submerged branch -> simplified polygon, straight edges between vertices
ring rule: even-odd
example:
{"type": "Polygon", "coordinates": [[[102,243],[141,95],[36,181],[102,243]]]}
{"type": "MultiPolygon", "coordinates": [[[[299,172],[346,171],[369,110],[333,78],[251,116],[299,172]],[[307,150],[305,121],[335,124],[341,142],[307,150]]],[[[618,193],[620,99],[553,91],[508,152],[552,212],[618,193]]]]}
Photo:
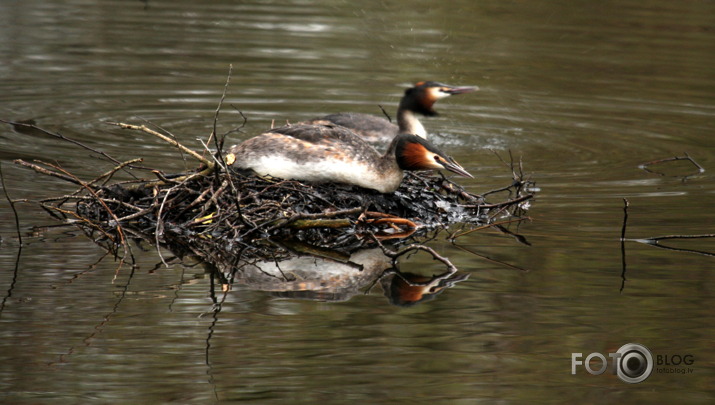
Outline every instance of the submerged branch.
{"type": "Polygon", "coordinates": [[[674,157],[655,160],[641,164],[639,168],[649,173],[658,174],[656,175],[665,176],[666,174],[658,171],[652,170],[648,167],[655,165],[671,162],[680,161],[688,161],[698,170],[694,173],[690,174],[682,177],[686,178],[693,175],[705,172],[705,169],[685,152],[684,156],[674,156],[674,157]]]}
{"type": "Polygon", "coordinates": [[[668,250],[683,252],[688,253],[693,253],[711,257],[715,257],[715,252],[693,249],[673,247],[661,244],[660,241],[675,240],[683,240],[704,239],[715,238],[715,234],[689,234],[680,235],[676,234],[643,238],[629,239],[625,239],[626,224],[628,217],[628,211],[629,203],[627,199],[624,199],[624,216],[621,234],[621,245],[623,261],[623,277],[625,282],[625,270],[626,266],[625,255],[625,241],[636,242],[668,250]]]}

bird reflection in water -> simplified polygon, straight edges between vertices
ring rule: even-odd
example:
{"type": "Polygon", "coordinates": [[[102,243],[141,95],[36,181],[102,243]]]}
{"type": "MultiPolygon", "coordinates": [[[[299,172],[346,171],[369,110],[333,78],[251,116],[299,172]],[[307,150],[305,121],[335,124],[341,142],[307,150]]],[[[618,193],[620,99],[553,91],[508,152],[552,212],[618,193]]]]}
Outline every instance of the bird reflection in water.
{"type": "Polygon", "coordinates": [[[356,295],[369,293],[374,285],[379,283],[391,304],[401,306],[410,306],[433,299],[447,289],[468,278],[468,274],[458,272],[454,267],[437,275],[428,275],[400,271],[395,265],[393,259],[385,254],[381,248],[361,249],[347,253],[293,243],[290,251],[302,250],[302,253],[296,253],[280,259],[243,262],[236,266],[213,264],[213,275],[217,276],[224,291],[239,288],[268,292],[275,297],[333,302],[346,301],[356,295]]]}

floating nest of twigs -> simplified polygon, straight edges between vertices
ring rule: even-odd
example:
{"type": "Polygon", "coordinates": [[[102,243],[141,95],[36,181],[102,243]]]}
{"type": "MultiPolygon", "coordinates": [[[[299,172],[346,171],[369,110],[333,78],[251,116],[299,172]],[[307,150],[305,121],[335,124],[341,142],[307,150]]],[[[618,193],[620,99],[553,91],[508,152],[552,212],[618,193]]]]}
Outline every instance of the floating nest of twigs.
{"type": "MultiPolygon", "coordinates": [[[[466,191],[463,187],[440,174],[409,172],[397,192],[386,194],[353,186],[337,184],[306,184],[296,181],[259,177],[235,171],[226,166],[220,153],[202,155],[179,144],[172,137],[143,126],[114,124],[126,129],[141,131],[161,138],[199,160],[198,169],[170,176],[158,170],[136,165],[141,159],[121,162],[101,153],[103,157],[113,162],[114,168],[90,181],[82,180],[57,165],[44,162],[15,162],[44,174],[57,177],[80,186],[76,193],[43,199],[41,205],[64,222],[75,224],[95,241],[121,258],[120,263],[135,260],[128,240],[140,240],[169,249],[179,256],[190,254],[213,264],[224,272],[247,260],[278,260],[295,252],[295,246],[308,253],[334,251],[348,253],[360,249],[379,247],[393,259],[402,254],[388,248],[410,243],[409,250],[423,249],[450,266],[449,261],[418,243],[428,230],[464,223],[475,229],[524,219],[525,207],[532,195],[529,181],[523,178],[520,167],[510,167],[514,176],[510,184],[501,189],[479,195],[466,191]],[[129,168],[134,175],[139,170],[144,170],[149,178],[112,182],[114,175],[129,168]],[[498,202],[487,201],[497,196],[505,198],[498,202]]],[[[17,127],[27,127],[67,140],[64,136],[50,132],[26,123],[11,123],[17,127]]],[[[77,145],[96,151],[73,140],[77,145]]],[[[217,151],[223,146],[217,142],[217,151]]]]}

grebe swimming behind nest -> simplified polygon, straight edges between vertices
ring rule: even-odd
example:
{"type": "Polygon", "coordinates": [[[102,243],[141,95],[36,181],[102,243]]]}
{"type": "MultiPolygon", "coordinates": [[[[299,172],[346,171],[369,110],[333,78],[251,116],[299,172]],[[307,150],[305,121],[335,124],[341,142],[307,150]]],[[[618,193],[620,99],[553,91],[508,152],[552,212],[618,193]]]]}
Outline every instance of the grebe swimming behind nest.
{"type": "Polygon", "coordinates": [[[415,134],[423,138],[427,138],[427,132],[417,116],[419,114],[426,116],[434,116],[438,114],[433,108],[434,103],[438,100],[449,96],[477,91],[478,87],[457,87],[433,81],[420,81],[410,88],[406,89],[397,110],[397,126],[383,117],[368,114],[356,113],[336,113],[304,122],[308,124],[336,124],[348,128],[370,142],[379,142],[390,141],[399,133],[415,134]]]}
{"type": "Polygon", "coordinates": [[[335,125],[296,125],[273,129],[230,148],[228,159],[235,168],[250,169],[259,175],[268,175],[279,178],[315,182],[331,182],[351,184],[385,193],[392,192],[398,188],[403,178],[403,170],[436,170],[445,169],[466,177],[473,177],[456,162],[427,141],[417,136],[409,134],[399,134],[391,143],[384,155],[380,154],[364,140],[348,129],[335,125]]]}

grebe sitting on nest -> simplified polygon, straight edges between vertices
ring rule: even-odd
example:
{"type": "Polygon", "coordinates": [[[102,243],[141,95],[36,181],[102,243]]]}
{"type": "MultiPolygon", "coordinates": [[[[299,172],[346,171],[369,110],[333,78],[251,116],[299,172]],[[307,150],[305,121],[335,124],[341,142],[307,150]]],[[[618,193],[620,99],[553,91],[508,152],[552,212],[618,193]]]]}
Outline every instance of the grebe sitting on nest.
{"type": "Polygon", "coordinates": [[[364,140],[348,129],[335,125],[295,125],[272,129],[231,148],[226,160],[236,168],[253,170],[258,175],[268,175],[279,178],[315,182],[331,182],[351,184],[385,193],[392,192],[398,188],[403,178],[403,170],[436,170],[445,169],[466,177],[473,177],[451,158],[424,139],[412,134],[400,134],[394,138],[384,155],[380,154],[364,140]]]}
{"type": "Polygon", "coordinates": [[[306,124],[336,124],[348,128],[370,142],[389,142],[399,133],[415,134],[423,138],[427,138],[427,133],[416,114],[427,116],[436,116],[437,112],[433,108],[434,103],[438,100],[449,96],[477,91],[478,87],[457,87],[433,81],[422,81],[405,90],[397,111],[397,126],[383,117],[368,114],[356,113],[339,113],[329,115],[304,122],[306,124]]]}

